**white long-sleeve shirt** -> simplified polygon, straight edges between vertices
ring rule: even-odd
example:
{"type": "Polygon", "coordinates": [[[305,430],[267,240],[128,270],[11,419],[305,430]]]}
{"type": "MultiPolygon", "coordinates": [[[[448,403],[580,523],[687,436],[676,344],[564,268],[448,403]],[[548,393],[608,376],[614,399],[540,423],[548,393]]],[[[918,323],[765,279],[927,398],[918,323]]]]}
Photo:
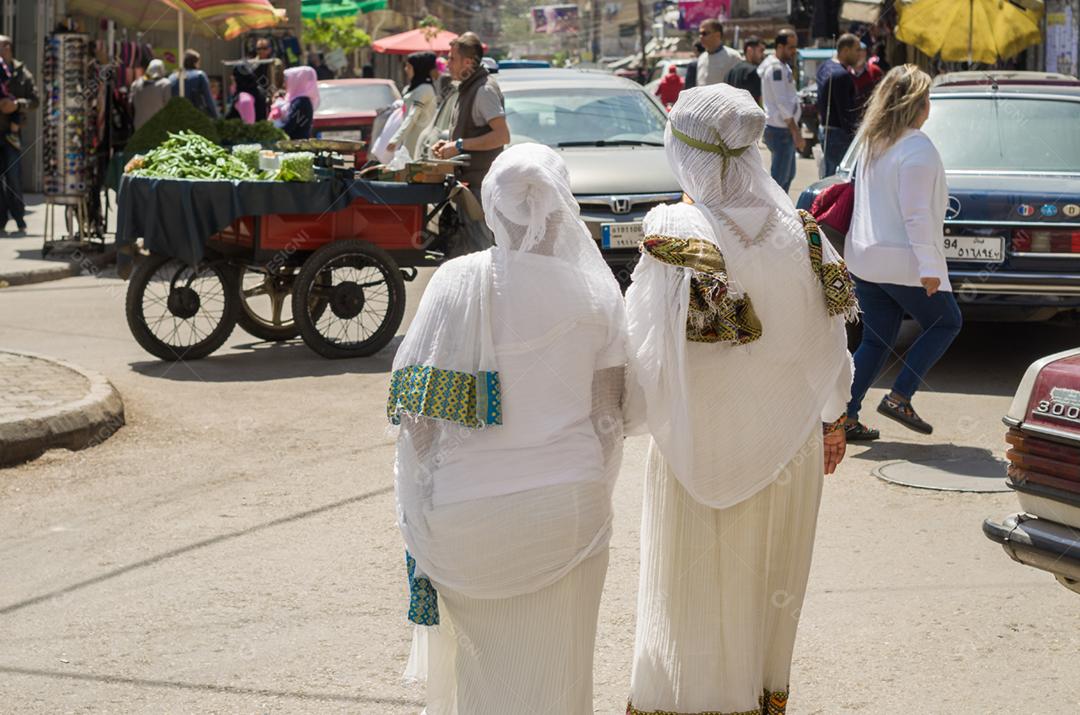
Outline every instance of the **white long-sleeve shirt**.
{"type": "Polygon", "coordinates": [[[774,55],[770,55],[758,66],[757,73],[761,79],[762,99],[766,115],[766,125],[786,129],[788,119],[793,119],[797,124],[801,116],[801,102],[795,85],[791,68],[774,55]]]}
{"type": "Polygon", "coordinates": [[[860,160],[856,168],[854,206],[851,225],[845,241],[845,258],[850,272],[864,281],[919,287],[924,276],[941,280],[940,290],[951,291],[944,249],[943,225],[948,199],[945,171],[939,154],[929,137],[919,130],[910,129],[889,149],[871,162],[860,160]]]}

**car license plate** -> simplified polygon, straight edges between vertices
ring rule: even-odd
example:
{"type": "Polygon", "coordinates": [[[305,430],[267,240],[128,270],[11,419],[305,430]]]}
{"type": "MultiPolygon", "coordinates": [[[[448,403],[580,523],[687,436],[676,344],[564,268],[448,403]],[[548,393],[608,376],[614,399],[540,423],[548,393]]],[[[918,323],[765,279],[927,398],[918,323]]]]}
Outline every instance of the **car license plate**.
{"type": "Polygon", "coordinates": [[[982,262],[1002,262],[1004,258],[1004,238],[996,236],[992,237],[960,236],[946,236],[944,240],[944,254],[946,258],[959,261],[982,262]]]}
{"type": "Polygon", "coordinates": [[[342,130],[332,131],[324,131],[320,133],[320,138],[328,140],[362,141],[362,135],[361,131],[357,130],[342,131],[342,130]]]}
{"type": "Polygon", "coordinates": [[[629,248],[637,248],[643,237],[642,224],[638,223],[607,223],[601,225],[601,248],[606,249],[629,248]]]}

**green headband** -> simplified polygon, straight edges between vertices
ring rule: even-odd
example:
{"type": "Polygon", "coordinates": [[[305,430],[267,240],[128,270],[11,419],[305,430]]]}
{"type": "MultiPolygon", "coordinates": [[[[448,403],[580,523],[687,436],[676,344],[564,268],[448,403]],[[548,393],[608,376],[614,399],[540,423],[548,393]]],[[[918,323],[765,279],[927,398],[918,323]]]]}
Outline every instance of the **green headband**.
{"type": "Polygon", "coordinates": [[[738,158],[750,147],[746,146],[734,149],[730,148],[721,139],[715,144],[708,143],[689,136],[676,129],[673,125],[669,125],[673,136],[689,146],[707,152],[721,155],[723,159],[722,168],[722,178],[726,173],[729,163],[732,158],[738,158]]]}

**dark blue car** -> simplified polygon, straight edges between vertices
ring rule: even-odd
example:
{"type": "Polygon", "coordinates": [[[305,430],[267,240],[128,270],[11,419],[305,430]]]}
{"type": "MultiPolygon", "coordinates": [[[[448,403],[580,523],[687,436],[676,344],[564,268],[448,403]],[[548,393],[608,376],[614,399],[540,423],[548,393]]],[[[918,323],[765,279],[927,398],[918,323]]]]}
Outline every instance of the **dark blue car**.
{"type": "MultiPolygon", "coordinates": [[[[1065,313],[1074,318],[1080,315],[1080,82],[1074,79],[1037,79],[1027,72],[1001,76],[964,74],[962,78],[938,80],[931,92],[932,110],[924,129],[940,151],[947,174],[949,201],[944,230],[951,283],[967,319],[979,320],[1044,320],[1065,313]]],[[[824,187],[850,178],[858,147],[853,145],[836,176],[819,181],[800,194],[798,206],[808,210],[814,198],[824,187]]],[[[843,237],[829,236],[840,247],[843,237]]]]}

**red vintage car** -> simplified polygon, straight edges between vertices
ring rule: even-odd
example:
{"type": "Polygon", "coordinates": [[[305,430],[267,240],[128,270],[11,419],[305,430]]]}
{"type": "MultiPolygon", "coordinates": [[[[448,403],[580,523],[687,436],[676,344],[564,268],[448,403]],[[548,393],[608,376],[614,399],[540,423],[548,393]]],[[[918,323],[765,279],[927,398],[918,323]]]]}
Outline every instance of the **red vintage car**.
{"type": "Polygon", "coordinates": [[[1080,594],[1080,352],[1079,348],[1042,358],[1031,365],[1025,373],[1004,422],[1007,427],[1008,484],[1017,494],[1022,510],[998,523],[988,519],[982,527],[986,536],[1000,544],[1015,561],[1052,573],[1066,587],[1080,594]]]}
{"type": "MultiPolygon", "coordinates": [[[[363,141],[369,145],[373,140],[373,126],[379,113],[402,97],[392,79],[339,79],[319,82],[320,104],[314,115],[314,131],[317,138],[363,141]]],[[[366,151],[358,155],[358,162],[362,164],[366,157],[366,151]]]]}

